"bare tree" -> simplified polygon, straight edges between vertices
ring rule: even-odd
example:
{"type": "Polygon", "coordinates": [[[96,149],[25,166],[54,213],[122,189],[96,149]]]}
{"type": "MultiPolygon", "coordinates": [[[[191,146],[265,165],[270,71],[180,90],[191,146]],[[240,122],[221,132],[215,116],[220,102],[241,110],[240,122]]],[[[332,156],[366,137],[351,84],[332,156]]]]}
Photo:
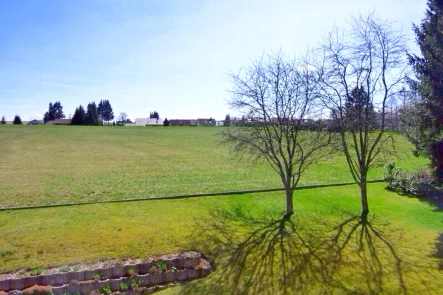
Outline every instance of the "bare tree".
{"type": "Polygon", "coordinates": [[[121,124],[124,126],[128,118],[128,117],[127,113],[123,112],[121,112],[119,117],[120,119],[121,124]]]}
{"type": "Polygon", "coordinates": [[[392,136],[385,133],[386,125],[387,102],[391,97],[395,97],[400,92],[403,85],[406,68],[405,57],[405,38],[401,31],[395,30],[392,23],[380,20],[373,13],[366,17],[361,16],[352,18],[350,29],[346,30],[335,29],[329,33],[324,43],[320,48],[323,58],[317,67],[321,73],[322,100],[327,108],[331,110],[331,116],[341,138],[340,150],[344,153],[350,171],[354,180],[360,187],[362,213],[366,215],[369,211],[367,196],[367,177],[369,169],[382,165],[384,156],[395,150],[392,136]],[[377,113],[377,125],[371,118],[373,108],[377,113]]]}
{"type": "Polygon", "coordinates": [[[279,176],[285,189],[286,197],[286,217],[294,214],[293,203],[293,194],[303,172],[312,164],[329,154],[327,147],[330,141],[330,135],[322,124],[313,120],[316,110],[315,103],[318,97],[317,80],[318,74],[309,67],[297,65],[296,60],[285,60],[281,53],[266,56],[252,63],[250,67],[242,69],[239,74],[231,74],[233,86],[231,91],[232,97],[230,105],[235,111],[243,116],[244,120],[242,125],[229,128],[222,132],[223,142],[233,144],[233,150],[242,157],[246,157],[254,162],[260,159],[265,160],[279,176]]]}

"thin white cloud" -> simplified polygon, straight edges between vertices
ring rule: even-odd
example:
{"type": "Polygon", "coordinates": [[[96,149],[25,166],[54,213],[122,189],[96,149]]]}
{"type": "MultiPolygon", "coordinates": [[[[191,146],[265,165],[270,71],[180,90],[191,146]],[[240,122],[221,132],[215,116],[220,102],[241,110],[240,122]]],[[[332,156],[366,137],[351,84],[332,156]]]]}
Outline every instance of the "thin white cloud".
{"type": "Polygon", "coordinates": [[[76,88],[77,86],[72,85],[68,84],[55,82],[49,81],[37,81],[35,82],[45,86],[59,87],[62,88],[76,88]]]}

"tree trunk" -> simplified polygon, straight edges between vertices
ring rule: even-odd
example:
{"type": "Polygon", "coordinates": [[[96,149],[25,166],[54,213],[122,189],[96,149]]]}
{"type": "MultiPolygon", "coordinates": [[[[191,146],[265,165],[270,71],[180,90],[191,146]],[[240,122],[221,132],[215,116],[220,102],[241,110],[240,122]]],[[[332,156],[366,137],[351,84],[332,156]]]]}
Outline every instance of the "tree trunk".
{"type": "Polygon", "coordinates": [[[288,217],[294,214],[293,207],[293,190],[291,187],[287,187],[285,188],[286,196],[286,209],[285,216],[288,217]]]}
{"type": "Polygon", "coordinates": [[[361,212],[362,216],[367,216],[367,215],[369,212],[369,208],[367,196],[367,181],[365,176],[364,175],[361,179],[360,183],[361,199],[361,212]]]}

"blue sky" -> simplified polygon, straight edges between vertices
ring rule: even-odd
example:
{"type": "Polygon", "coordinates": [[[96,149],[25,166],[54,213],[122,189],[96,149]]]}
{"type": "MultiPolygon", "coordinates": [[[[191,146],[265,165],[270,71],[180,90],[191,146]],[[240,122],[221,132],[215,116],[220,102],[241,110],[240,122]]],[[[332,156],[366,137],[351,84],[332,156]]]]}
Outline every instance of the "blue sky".
{"type": "Polygon", "coordinates": [[[157,110],[162,117],[181,118],[214,117],[222,120],[225,114],[231,112],[227,105],[229,84],[228,73],[237,71],[265,52],[281,49],[285,54],[292,55],[303,52],[307,46],[314,46],[333,25],[346,26],[350,14],[366,13],[375,8],[379,16],[396,22],[411,37],[410,48],[416,50],[411,28],[413,23],[420,23],[427,5],[425,0],[334,0],[248,0],[69,0],[0,0],[0,115],[11,121],[16,113],[24,120],[42,118],[49,102],[61,101],[66,115],[73,114],[76,106],[103,99],[109,99],[116,115],[125,111],[130,118],[147,117],[151,111],[157,110]]]}

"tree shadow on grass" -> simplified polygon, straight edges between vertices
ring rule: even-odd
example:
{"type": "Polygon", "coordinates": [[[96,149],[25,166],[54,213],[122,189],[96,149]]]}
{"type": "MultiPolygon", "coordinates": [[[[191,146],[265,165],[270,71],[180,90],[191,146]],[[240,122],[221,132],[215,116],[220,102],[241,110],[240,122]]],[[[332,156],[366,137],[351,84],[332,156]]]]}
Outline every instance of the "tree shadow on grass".
{"type": "Polygon", "coordinates": [[[328,236],[328,252],[329,258],[336,266],[332,282],[334,289],[346,294],[440,294],[442,288],[441,277],[442,273],[438,270],[437,259],[432,259],[428,249],[422,248],[420,241],[409,240],[406,230],[396,228],[387,224],[379,223],[375,216],[369,218],[368,215],[355,215],[347,218],[335,225],[328,236]]]}
{"type": "Polygon", "coordinates": [[[439,268],[442,272],[443,270],[443,232],[441,233],[440,233],[436,240],[435,245],[435,252],[433,253],[433,257],[437,258],[439,261],[439,268]]]}
{"type": "Polygon", "coordinates": [[[430,191],[428,193],[425,197],[419,199],[422,201],[424,201],[428,203],[434,207],[434,211],[441,212],[443,212],[443,188],[439,188],[441,189],[433,189],[430,191]]]}
{"type": "Polygon", "coordinates": [[[406,294],[410,293],[439,294],[438,286],[431,285],[441,275],[434,264],[424,261],[419,251],[410,247],[400,247],[398,242],[402,235],[400,230],[392,234],[382,230],[382,226],[366,216],[349,216],[331,226],[332,221],[316,217],[297,216],[277,218],[270,216],[258,218],[247,213],[242,209],[237,207],[229,211],[217,210],[211,213],[210,217],[198,222],[198,230],[193,236],[196,248],[205,253],[214,261],[215,271],[209,278],[185,285],[181,293],[186,294],[406,294]]]}

